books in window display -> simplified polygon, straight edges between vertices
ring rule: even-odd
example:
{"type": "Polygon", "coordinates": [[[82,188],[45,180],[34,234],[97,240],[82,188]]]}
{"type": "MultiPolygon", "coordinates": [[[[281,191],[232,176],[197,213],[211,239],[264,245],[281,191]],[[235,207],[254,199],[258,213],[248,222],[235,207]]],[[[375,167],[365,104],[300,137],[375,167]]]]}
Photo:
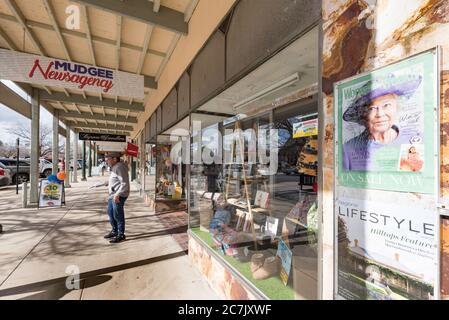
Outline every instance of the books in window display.
{"type": "Polygon", "coordinates": [[[237,211],[236,211],[238,218],[237,225],[237,229],[242,228],[242,231],[247,232],[251,231],[251,219],[254,224],[255,229],[259,230],[265,225],[268,214],[269,216],[269,211],[267,210],[269,203],[269,193],[261,191],[257,191],[253,206],[251,208],[252,216],[252,220],[249,214],[248,201],[240,198],[235,199],[235,198],[228,199],[228,204],[235,206],[237,211]]]}
{"type": "Polygon", "coordinates": [[[287,215],[286,219],[292,222],[300,224],[306,227],[310,225],[314,225],[312,214],[315,204],[317,195],[313,193],[301,193],[301,198],[290,211],[287,215]]]}

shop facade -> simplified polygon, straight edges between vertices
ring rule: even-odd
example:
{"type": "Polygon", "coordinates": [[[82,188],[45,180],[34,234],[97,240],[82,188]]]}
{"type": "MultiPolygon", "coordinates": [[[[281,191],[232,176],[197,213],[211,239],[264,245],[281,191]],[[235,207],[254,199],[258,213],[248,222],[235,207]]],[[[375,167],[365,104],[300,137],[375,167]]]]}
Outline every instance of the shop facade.
{"type": "Polygon", "coordinates": [[[189,216],[189,256],[220,296],[229,299],[446,299],[448,294],[447,255],[448,223],[445,217],[447,198],[446,102],[448,41],[443,37],[449,30],[449,6],[443,1],[283,1],[242,0],[237,2],[173,88],[148,120],[137,140],[142,151],[138,164],[138,175],[146,202],[158,212],[185,210],[189,216]],[[384,126],[391,140],[374,145],[378,134],[385,139],[384,126]],[[390,110],[397,111],[391,123],[386,120],[390,110]]]}

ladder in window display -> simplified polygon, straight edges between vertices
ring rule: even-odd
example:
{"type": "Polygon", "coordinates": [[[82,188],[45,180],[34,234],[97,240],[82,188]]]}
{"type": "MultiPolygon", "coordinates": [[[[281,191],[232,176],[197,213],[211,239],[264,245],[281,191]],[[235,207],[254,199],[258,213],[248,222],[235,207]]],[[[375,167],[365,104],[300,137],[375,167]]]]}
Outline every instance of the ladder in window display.
{"type": "MultiPolygon", "coordinates": [[[[239,132],[238,137],[239,148],[240,156],[243,162],[243,168],[242,172],[244,187],[244,191],[246,198],[246,203],[248,211],[248,215],[245,220],[243,228],[244,232],[250,228],[255,246],[257,251],[257,240],[254,227],[252,207],[251,204],[247,180],[246,171],[244,167],[244,141],[242,141],[242,136],[240,128],[240,121],[237,121],[235,127],[235,131],[239,132]]],[[[230,182],[232,165],[229,165],[228,172],[227,182],[225,194],[225,199],[228,200],[230,182]]],[[[233,162],[235,154],[235,142],[234,138],[231,147],[231,151],[232,159],[231,163],[233,162]]]]}

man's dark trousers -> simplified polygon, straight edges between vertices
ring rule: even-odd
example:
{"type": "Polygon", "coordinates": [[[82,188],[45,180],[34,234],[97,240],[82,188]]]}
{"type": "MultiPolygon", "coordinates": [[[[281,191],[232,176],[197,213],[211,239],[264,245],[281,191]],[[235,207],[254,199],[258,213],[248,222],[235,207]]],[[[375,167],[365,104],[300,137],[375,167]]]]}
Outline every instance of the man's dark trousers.
{"type": "Polygon", "coordinates": [[[124,206],[125,202],[127,199],[127,197],[119,197],[119,203],[115,203],[113,199],[109,199],[108,202],[108,214],[110,223],[112,227],[112,233],[116,234],[118,236],[123,236],[125,233],[125,225],[124,206]]]}

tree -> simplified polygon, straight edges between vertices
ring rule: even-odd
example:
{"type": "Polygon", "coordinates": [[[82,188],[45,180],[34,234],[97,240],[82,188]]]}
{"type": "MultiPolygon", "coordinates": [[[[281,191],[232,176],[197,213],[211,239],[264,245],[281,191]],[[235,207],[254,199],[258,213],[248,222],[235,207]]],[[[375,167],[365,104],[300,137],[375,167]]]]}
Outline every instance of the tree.
{"type": "Polygon", "coordinates": [[[3,157],[8,158],[12,157],[16,155],[16,149],[8,144],[4,143],[1,143],[0,146],[0,157],[3,157]]]}
{"type": "MultiPolygon", "coordinates": [[[[52,151],[52,129],[47,125],[41,125],[40,129],[39,150],[39,156],[45,158],[51,157],[52,151]]],[[[31,145],[31,128],[22,124],[17,124],[14,128],[8,129],[8,133],[15,136],[20,138],[28,148],[29,149],[31,145]]],[[[59,154],[64,150],[62,143],[58,148],[59,154]]]]}

